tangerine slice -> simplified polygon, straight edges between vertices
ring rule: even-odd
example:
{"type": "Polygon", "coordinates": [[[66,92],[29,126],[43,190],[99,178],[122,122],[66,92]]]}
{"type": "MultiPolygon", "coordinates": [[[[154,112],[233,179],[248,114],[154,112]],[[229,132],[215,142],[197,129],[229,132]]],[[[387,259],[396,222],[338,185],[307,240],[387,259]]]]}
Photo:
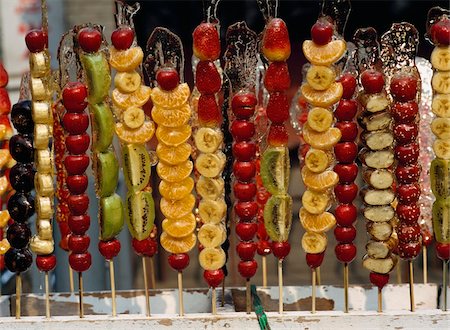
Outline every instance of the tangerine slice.
{"type": "Polygon", "coordinates": [[[155,105],[159,107],[166,108],[177,108],[181,106],[187,102],[190,95],[190,91],[189,86],[185,83],[178,85],[174,90],[168,91],[163,90],[158,87],[153,88],[152,93],[152,100],[155,105]]]}
{"type": "Polygon", "coordinates": [[[110,57],[109,62],[111,66],[115,69],[120,72],[131,71],[135,69],[142,63],[144,55],[143,50],[139,47],[133,47],[126,50],[118,50],[114,47],[110,47],[110,57]]]}
{"type": "Polygon", "coordinates": [[[342,84],[338,82],[333,82],[329,88],[323,91],[314,90],[311,86],[307,83],[302,84],[301,88],[301,92],[307,102],[314,106],[321,107],[325,108],[330,106],[339,101],[343,93],[343,89],[342,84]]]}
{"type": "Polygon", "coordinates": [[[182,238],[176,238],[169,235],[165,232],[163,232],[160,237],[160,241],[161,245],[167,252],[175,254],[182,253],[187,253],[195,247],[196,243],[196,237],[194,233],[182,238]]]}
{"type": "Polygon", "coordinates": [[[133,144],[137,143],[139,144],[147,142],[153,137],[155,131],[155,127],[153,122],[147,121],[140,127],[136,129],[131,129],[124,124],[120,123],[115,124],[115,130],[118,137],[122,142],[127,143],[133,144]]]}
{"type": "Polygon", "coordinates": [[[11,158],[10,153],[8,148],[4,148],[6,149],[0,149],[0,168],[2,168],[9,162],[11,158]]]}
{"type": "Polygon", "coordinates": [[[191,213],[186,216],[181,218],[175,219],[167,219],[167,218],[162,221],[162,228],[164,232],[171,236],[175,238],[182,238],[187,236],[191,234],[195,231],[197,223],[194,215],[191,213]]]}
{"type": "Polygon", "coordinates": [[[311,129],[309,125],[306,122],[303,127],[302,135],[305,142],[315,149],[325,150],[329,150],[338,143],[341,138],[341,131],[337,128],[333,127],[324,132],[318,132],[311,129]]]}
{"type": "Polygon", "coordinates": [[[174,127],[179,127],[185,125],[189,122],[191,115],[191,109],[190,104],[186,103],[181,106],[176,108],[170,109],[162,108],[164,107],[154,106],[152,110],[152,117],[155,122],[159,125],[171,128],[174,127]]]}
{"type": "Polygon", "coordinates": [[[194,195],[190,194],[184,198],[180,200],[169,200],[162,197],[160,203],[160,208],[162,213],[165,217],[170,219],[181,218],[186,216],[191,213],[196,201],[194,195]]]}
{"type": "Polygon", "coordinates": [[[320,192],[325,191],[335,186],[339,182],[339,178],[337,174],[333,171],[327,170],[321,173],[316,173],[312,172],[304,166],[301,171],[302,178],[304,183],[309,189],[320,192]]]}
{"type": "Polygon", "coordinates": [[[5,193],[9,186],[8,177],[7,179],[6,175],[4,175],[0,177],[0,195],[3,195],[5,193]]]}
{"type": "Polygon", "coordinates": [[[307,40],[302,44],[303,52],[307,60],[312,64],[317,65],[328,66],[338,61],[342,57],[346,50],[346,45],[345,41],[341,40],[336,40],[332,41],[325,45],[321,46],[316,44],[311,40],[307,40]]]}
{"type": "Polygon", "coordinates": [[[4,210],[0,211],[0,228],[4,228],[7,224],[10,219],[10,216],[8,210],[4,210]]]}
{"type": "Polygon", "coordinates": [[[150,98],[151,94],[151,88],[142,84],[135,92],[127,94],[120,92],[116,87],[112,93],[112,98],[113,104],[121,110],[125,110],[131,107],[141,107],[147,103],[150,98]]]}
{"type": "Polygon", "coordinates": [[[6,135],[7,129],[6,125],[0,124],[0,141],[3,141],[6,135]]]}
{"type": "Polygon", "coordinates": [[[167,164],[162,161],[158,162],[156,169],[159,177],[162,179],[172,183],[174,182],[178,182],[182,181],[188,177],[189,177],[193,169],[193,165],[192,161],[188,160],[177,165],[171,165],[167,164]]]}
{"type": "Polygon", "coordinates": [[[333,228],[336,222],[334,215],[328,212],[324,212],[320,214],[316,215],[309,213],[303,206],[300,210],[299,215],[301,224],[305,230],[310,232],[321,233],[326,232],[333,228]]]}
{"type": "Polygon", "coordinates": [[[158,140],[170,146],[177,146],[181,144],[186,142],[190,137],[192,133],[192,129],[190,125],[184,125],[175,128],[171,128],[163,126],[159,126],[156,130],[156,135],[158,140]]]}
{"type": "Polygon", "coordinates": [[[168,146],[163,143],[159,143],[156,149],[156,153],[159,159],[168,164],[172,165],[176,165],[181,163],[185,161],[189,158],[191,154],[192,148],[190,144],[186,143],[176,146],[168,146]]]}
{"type": "Polygon", "coordinates": [[[182,181],[178,182],[170,183],[166,181],[162,180],[159,185],[159,191],[162,197],[172,200],[179,200],[184,198],[191,193],[194,187],[194,180],[190,177],[188,177],[182,181]]]}

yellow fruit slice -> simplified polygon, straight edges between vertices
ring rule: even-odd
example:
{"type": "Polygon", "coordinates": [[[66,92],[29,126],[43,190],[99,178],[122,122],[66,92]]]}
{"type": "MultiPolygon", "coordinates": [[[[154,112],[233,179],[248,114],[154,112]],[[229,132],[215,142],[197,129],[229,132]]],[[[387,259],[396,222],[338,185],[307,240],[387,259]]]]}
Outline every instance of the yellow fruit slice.
{"type": "Polygon", "coordinates": [[[446,118],[450,118],[450,98],[448,95],[442,94],[435,94],[432,101],[432,111],[435,115],[446,118]]]}
{"type": "Polygon", "coordinates": [[[321,233],[326,232],[333,228],[336,224],[336,220],[333,214],[326,212],[319,214],[311,214],[304,207],[300,209],[299,215],[301,224],[305,230],[310,232],[321,233]]]}
{"type": "Polygon", "coordinates": [[[327,239],[326,234],[322,233],[307,232],[303,235],[301,243],[303,250],[307,253],[314,254],[321,253],[326,250],[327,244],[327,239]]]}
{"type": "Polygon", "coordinates": [[[11,247],[9,241],[5,238],[3,238],[0,242],[0,255],[4,255],[11,247]]]}
{"type": "Polygon", "coordinates": [[[0,177],[0,195],[3,195],[5,193],[9,186],[8,179],[6,176],[7,175],[4,175],[0,177]]]}
{"type": "Polygon", "coordinates": [[[179,107],[170,109],[166,109],[158,106],[154,106],[152,110],[152,117],[155,122],[159,125],[171,128],[174,127],[179,127],[185,125],[189,122],[191,115],[191,109],[190,104],[186,103],[179,107]]]}
{"type": "Polygon", "coordinates": [[[320,214],[326,211],[330,204],[330,197],[328,193],[324,192],[317,192],[307,189],[306,189],[302,196],[302,202],[303,208],[307,211],[312,214],[320,214]]]}
{"type": "Polygon", "coordinates": [[[156,167],[157,173],[160,178],[169,182],[179,182],[184,180],[189,177],[193,169],[193,165],[192,161],[188,160],[177,165],[170,165],[163,162],[159,162],[156,167]]]}
{"type": "Polygon", "coordinates": [[[115,130],[118,137],[122,142],[126,143],[135,144],[133,143],[139,144],[147,142],[153,137],[155,131],[155,127],[153,122],[144,122],[143,125],[136,129],[131,129],[122,123],[117,123],[115,126],[115,130]]]}
{"type": "Polygon", "coordinates": [[[159,126],[156,130],[156,135],[158,140],[170,146],[177,146],[181,144],[186,142],[190,137],[192,133],[192,129],[190,125],[183,125],[178,127],[172,128],[163,126],[159,126]]]}
{"type": "Polygon", "coordinates": [[[222,268],[226,261],[226,256],[224,251],[220,248],[204,248],[199,254],[199,262],[201,266],[204,270],[216,270],[222,268]]]}
{"type": "Polygon", "coordinates": [[[7,210],[3,210],[1,211],[0,212],[0,228],[4,228],[7,224],[10,219],[10,216],[8,211],[7,210]]]}
{"type": "Polygon", "coordinates": [[[343,93],[343,89],[342,84],[338,82],[333,82],[329,88],[323,91],[316,90],[311,87],[308,83],[302,84],[301,88],[301,92],[307,102],[314,106],[321,107],[325,108],[330,106],[339,101],[343,93]]]}
{"type": "Polygon", "coordinates": [[[339,178],[337,174],[333,171],[327,170],[321,173],[315,173],[311,172],[307,167],[303,167],[301,171],[302,178],[305,185],[310,189],[315,191],[322,192],[331,188],[335,186],[339,182],[339,178]]]}
{"type": "Polygon", "coordinates": [[[434,90],[438,93],[443,94],[450,94],[450,71],[438,71],[433,74],[432,82],[432,86],[434,90]]]}
{"type": "Polygon", "coordinates": [[[3,141],[6,135],[7,130],[6,125],[0,124],[0,141],[3,141]]]}
{"type": "Polygon", "coordinates": [[[334,40],[323,46],[315,44],[312,40],[305,40],[302,47],[305,56],[308,61],[315,65],[329,66],[339,60],[344,54],[346,50],[346,45],[345,41],[341,40],[334,40]]]}
{"type": "Polygon", "coordinates": [[[143,50],[139,47],[133,47],[126,50],[118,50],[114,47],[110,47],[110,57],[109,62],[111,66],[115,69],[120,72],[131,71],[137,68],[142,62],[144,55],[143,50]]]}
{"type": "Polygon", "coordinates": [[[319,149],[315,149],[311,148],[307,153],[305,157],[305,164],[307,168],[311,171],[315,173],[318,173],[322,172],[328,168],[329,162],[330,161],[328,156],[327,153],[319,149]]]}
{"type": "Polygon", "coordinates": [[[159,191],[162,197],[172,200],[179,200],[184,198],[191,193],[194,187],[194,180],[190,177],[188,177],[182,181],[170,183],[166,181],[162,180],[159,185],[159,191]]]}
{"type": "Polygon", "coordinates": [[[144,124],[145,120],[145,115],[144,111],[140,108],[132,106],[123,112],[123,123],[131,129],[136,129],[140,127],[144,124]]]}
{"type": "Polygon", "coordinates": [[[328,130],[331,126],[334,120],[332,112],[327,109],[318,107],[315,107],[308,113],[307,120],[308,125],[314,130],[318,132],[324,132],[328,130]]]}
{"type": "Polygon", "coordinates": [[[169,235],[165,232],[163,232],[160,237],[160,241],[161,245],[167,252],[175,254],[182,253],[187,253],[195,247],[196,243],[196,237],[194,233],[182,238],[176,238],[169,235]]]}
{"type": "Polygon", "coordinates": [[[164,232],[171,236],[175,238],[180,238],[188,236],[194,232],[196,228],[196,220],[194,215],[191,213],[186,216],[176,219],[167,219],[167,218],[162,221],[162,228],[164,232]]]}
{"type": "Polygon", "coordinates": [[[331,128],[326,131],[322,133],[312,130],[307,123],[303,127],[303,138],[307,144],[314,148],[322,150],[329,150],[338,143],[341,137],[341,131],[337,128],[331,128]]]}
{"type": "Polygon", "coordinates": [[[220,223],[225,216],[227,207],[225,202],[222,200],[217,201],[206,199],[200,201],[198,208],[199,210],[199,215],[203,223],[211,223],[216,224],[220,223]]]}
{"type": "Polygon", "coordinates": [[[226,230],[224,225],[218,224],[207,223],[202,225],[199,230],[197,234],[198,239],[200,244],[201,244],[206,248],[210,248],[219,247],[223,243],[226,236],[226,230]]]}
{"type": "Polygon", "coordinates": [[[126,94],[120,92],[117,88],[113,90],[112,94],[112,98],[113,104],[121,110],[125,110],[131,107],[141,107],[149,101],[151,93],[151,88],[142,84],[135,92],[126,94]]]}
{"type": "Polygon", "coordinates": [[[171,219],[181,218],[186,216],[191,212],[195,205],[195,197],[191,194],[180,200],[169,200],[162,197],[160,204],[160,208],[162,213],[166,218],[171,219]]]}
{"type": "Polygon", "coordinates": [[[125,93],[130,93],[134,92],[140,87],[141,83],[141,76],[135,71],[130,71],[128,72],[118,72],[114,78],[114,85],[118,88],[120,92],[125,93]]]}
{"type": "Polygon", "coordinates": [[[181,106],[187,102],[190,95],[190,91],[189,86],[185,83],[179,85],[174,89],[170,91],[163,90],[158,87],[153,88],[152,93],[152,100],[155,106],[168,109],[173,108],[177,108],[181,106]]]}
{"type": "Polygon", "coordinates": [[[0,168],[2,168],[9,162],[11,158],[10,153],[8,148],[4,148],[6,149],[0,149],[0,168]]]}
{"type": "Polygon", "coordinates": [[[313,89],[322,91],[328,89],[333,82],[335,81],[336,75],[333,69],[327,66],[320,66],[312,65],[308,70],[306,76],[306,81],[313,89]]]}
{"type": "Polygon", "coordinates": [[[159,159],[168,164],[172,165],[176,165],[181,163],[185,161],[189,158],[191,154],[192,148],[190,144],[186,143],[176,146],[168,146],[163,143],[159,143],[156,149],[156,153],[159,159]]]}

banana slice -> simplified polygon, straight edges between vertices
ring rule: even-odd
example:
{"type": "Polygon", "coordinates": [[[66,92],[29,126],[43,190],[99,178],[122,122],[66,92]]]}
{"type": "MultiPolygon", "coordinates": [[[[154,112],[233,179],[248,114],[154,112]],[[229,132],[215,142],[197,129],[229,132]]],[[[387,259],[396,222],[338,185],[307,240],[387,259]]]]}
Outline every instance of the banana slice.
{"type": "Polygon", "coordinates": [[[204,270],[215,270],[220,269],[224,265],[226,260],[226,256],[224,252],[221,248],[204,248],[199,254],[199,262],[201,266],[204,270]]]}
{"type": "Polygon", "coordinates": [[[378,94],[369,95],[365,101],[366,101],[365,105],[365,109],[369,112],[373,113],[382,111],[388,108],[390,102],[386,94],[382,93],[378,94]]]}
{"type": "Polygon", "coordinates": [[[49,219],[52,217],[53,213],[53,205],[52,198],[48,197],[45,197],[37,195],[35,199],[35,203],[36,213],[38,218],[49,219]]]}
{"type": "Polygon", "coordinates": [[[436,139],[434,143],[432,148],[435,153],[436,157],[447,160],[450,160],[450,140],[436,139]]]}
{"type": "Polygon", "coordinates": [[[207,127],[201,127],[195,134],[194,138],[195,144],[197,148],[200,152],[207,153],[214,153],[219,147],[222,143],[223,139],[223,133],[219,130],[207,127]]]}
{"type": "Polygon", "coordinates": [[[8,242],[7,238],[2,238],[4,239],[0,240],[0,255],[4,255],[11,247],[9,241],[8,242]]]}
{"type": "Polygon", "coordinates": [[[34,128],[34,148],[37,149],[44,149],[48,148],[50,138],[52,134],[50,130],[48,125],[42,124],[36,124],[34,128]]]}
{"type": "Polygon", "coordinates": [[[434,90],[438,93],[445,94],[450,94],[450,71],[441,71],[439,72],[435,72],[432,79],[432,86],[434,90]]]}
{"type": "Polygon", "coordinates": [[[46,174],[52,174],[53,172],[53,158],[51,153],[48,149],[45,149],[41,150],[37,150],[36,153],[36,164],[37,170],[39,173],[46,174]]]}
{"type": "Polygon", "coordinates": [[[439,47],[435,47],[431,55],[431,63],[434,68],[435,69],[443,71],[450,71],[450,46],[441,46],[439,47]]]}
{"type": "Polygon", "coordinates": [[[311,128],[312,129],[318,132],[324,132],[330,128],[333,122],[333,114],[328,110],[324,108],[316,107],[315,107],[308,113],[307,120],[308,124],[311,128]]]}
{"type": "Polygon", "coordinates": [[[47,85],[48,85],[47,81],[43,79],[39,78],[31,78],[30,88],[31,90],[31,94],[34,100],[36,100],[40,101],[49,99],[51,95],[51,93],[47,85]]]}
{"type": "Polygon", "coordinates": [[[51,197],[54,193],[53,179],[52,175],[48,174],[43,174],[38,172],[35,176],[35,188],[38,195],[46,197],[51,197]]]}
{"type": "Polygon", "coordinates": [[[34,53],[30,53],[29,56],[30,72],[32,76],[37,78],[47,76],[50,72],[50,57],[48,51],[42,51],[40,52],[34,53]]]}
{"type": "Polygon", "coordinates": [[[53,253],[54,249],[54,244],[53,240],[44,240],[37,236],[33,236],[30,241],[30,248],[35,254],[40,255],[47,255],[53,253]]]}
{"type": "Polygon", "coordinates": [[[224,192],[224,181],[222,177],[216,178],[209,178],[201,175],[198,180],[196,186],[196,190],[198,195],[205,199],[215,200],[222,196],[224,192]]]}
{"type": "Polygon", "coordinates": [[[123,112],[123,121],[125,125],[131,129],[136,129],[140,127],[144,124],[145,118],[145,114],[143,110],[137,107],[131,107],[129,108],[123,112]]]}
{"type": "Polygon", "coordinates": [[[326,211],[330,204],[330,198],[328,193],[320,192],[316,192],[306,189],[302,197],[302,204],[305,209],[310,213],[315,215],[320,214],[326,211]]]}
{"type": "Polygon", "coordinates": [[[334,70],[329,67],[325,66],[312,65],[307,72],[306,79],[308,83],[313,89],[322,91],[328,89],[335,80],[336,76],[334,70]]]}
{"type": "Polygon", "coordinates": [[[33,120],[35,124],[52,124],[53,122],[53,117],[50,103],[46,102],[33,102],[32,105],[32,114],[33,120]]]}
{"type": "Polygon", "coordinates": [[[319,173],[324,171],[328,168],[330,160],[326,152],[323,151],[323,150],[311,148],[307,153],[305,157],[305,164],[307,168],[311,171],[315,173],[319,173]]]}
{"type": "Polygon", "coordinates": [[[206,199],[200,201],[198,208],[199,215],[204,224],[209,223],[216,224],[220,223],[223,218],[225,217],[226,213],[226,205],[224,201],[217,201],[206,199]]]}
{"type": "Polygon", "coordinates": [[[448,95],[440,94],[435,94],[432,101],[432,112],[439,117],[450,118],[450,98],[448,95]]]}
{"type": "Polygon", "coordinates": [[[303,235],[301,243],[303,249],[306,253],[315,254],[323,252],[326,249],[327,245],[327,239],[326,234],[322,233],[307,232],[303,235]]]}
{"type": "Polygon", "coordinates": [[[201,244],[206,248],[210,248],[219,247],[224,241],[224,237],[226,237],[223,232],[226,232],[224,225],[218,225],[210,223],[206,224],[202,225],[198,232],[198,239],[201,244]]]}
{"type": "Polygon", "coordinates": [[[226,160],[225,156],[221,151],[216,153],[200,154],[195,162],[195,166],[198,172],[202,175],[210,178],[217,177],[222,171],[224,167],[226,160]]]}
{"type": "Polygon", "coordinates": [[[139,74],[135,71],[129,71],[127,72],[118,72],[115,77],[114,80],[115,87],[119,89],[120,92],[125,93],[130,93],[134,92],[140,87],[141,83],[141,78],[139,74]]]}
{"type": "Polygon", "coordinates": [[[433,133],[434,134],[435,134],[437,138],[446,140],[450,139],[450,118],[434,118],[431,124],[431,129],[433,133]]]}
{"type": "Polygon", "coordinates": [[[42,239],[45,240],[51,240],[53,237],[51,220],[47,219],[38,219],[36,222],[37,235],[42,239]]]}

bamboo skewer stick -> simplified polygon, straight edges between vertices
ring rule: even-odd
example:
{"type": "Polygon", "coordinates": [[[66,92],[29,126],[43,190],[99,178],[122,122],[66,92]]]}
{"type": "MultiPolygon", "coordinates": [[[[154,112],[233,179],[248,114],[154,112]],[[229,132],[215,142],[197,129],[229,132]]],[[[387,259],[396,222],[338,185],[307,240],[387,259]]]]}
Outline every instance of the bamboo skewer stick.
{"type": "Polygon", "coordinates": [[[422,254],[423,260],[423,283],[426,284],[427,284],[428,280],[427,271],[427,248],[424,244],[423,246],[422,254]]]}
{"type": "Polygon", "coordinates": [[[112,315],[113,317],[117,316],[116,299],[115,279],[114,265],[113,260],[109,260],[110,278],[111,291],[112,309],[112,315]]]}
{"type": "Polygon", "coordinates": [[[382,288],[378,288],[378,313],[382,313],[383,308],[382,303],[382,288]]]}
{"type": "Polygon", "coordinates": [[[396,266],[396,272],[397,284],[401,284],[402,283],[402,279],[401,260],[399,260],[396,266]]]}
{"type": "Polygon", "coordinates": [[[225,277],[222,282],[222,288],[221,303],[221,307],[224,307],[225,301],[225,277]]]}
{"type": "Polygon", "coordinates": [[[182,271],[178,272],[178,282],[179,300],[179,316],[184,316],[184,312],[183,293],[183,288],[182,275],[182,271]]]}
{"type": "Polygon", "coordinates": [[[317,285],[321,285],[321,270],[320,266],[318,267],[317,268],[316,273],[316,277],[317,285]]]}
{"type": "Polygon", "coordinates": [[[262,256],[262,276],[263,288],[266,288],[267,286],[267,263],[266,256],[262,256]]]}
{"type": "Polygon", "coordinates": [[[73,295],[74,291],[74,280],[73,271],[69,264],[68,266],[69,270],[69,279],[70,291],[73,295]]]}
{"type": "Polygon", "coordinates": [[[150,305],[148,287],[147,271],[146,262],[146,257],[142,257],[142,265],[143,269],[144,285],[145,294],[146,308],[146,316],[149,317],[150,317],[150,305]]]}
{"type": "Polygon", "coordinates": [[[415,312],[414,292],[414,285],[413,268],[413,264],[412,260],[410,260],[408,261],[409,265],[409,280],[410,298],[410,308],[411,312],[415,312]]]}
{"type": "Polygon", "coordinates": [[[212,315],[217,315],[217,303],[216,288],[213,287],[212,290],[212,297],[211,295],[212,303],[212,315]]]}
{"type": "Polygon", "coordinates": [[[49,276],[48,272],[45,272],[45,280],[44,278],[45,286],[46,304],[46,317],[48,320],[51,316],[50,311],[50,302],[49,285],[49,276]]]}
{"type": "Polygon", "coordinates": [[[349,312],[349,299],[348,294],[349,280],[348,263],[344,263],[344,312],[347,313],[349,312]]]}
{"type": "Polygon", "coordinates": [[[312,270],[312,305],[311,312],[312,314],[316,313],[316,279],[317,273],[316,275],[316,270],[314,267],[312,270]]]}
{"type": "Polygon", "coordinates": [[[279,314],[283,314],[283,274],[282,265],[282,261],[281,258],[278,262],[278,272],[279,298],[279,314]]]}
{"type": "Polygon", "coordinates": [[[151,286],[152,289],[156,289],[156,281],[154,267],[154,262],[153,258],[154,257],[150,258],[150,270],[151,286]]]}
{"type": "Polygon", "coordinates": [[[250,281],[248,278],[246,281],[246,313],[249,314],[251,313],[251,296],[250,285],[250,281]]]}
{"type": "Polygon", "coordinates": [[[448,276],[448,270],[449,262],[450,261],[446,260],[444,261],[443,262],[443,297],[444,301],[443,302],[443,310],[446,311],[447,311],[447,291],[448,284],[447,280],[448,276]]]}
{"type": "Polygon", "coordinates": [[[80,272],[78,273],[79,289],[79,316],[80,318],[84,318],[84,314],[83,297],[83,285],[82,272],[80,272]]]}
{"type": "Polygon", "coordinates": [[[16,315],[16,319],[20,319],[21,315],[21,300],[22,286],[22,282],[21,273],[17,273],[16,276],[16,315]]]}

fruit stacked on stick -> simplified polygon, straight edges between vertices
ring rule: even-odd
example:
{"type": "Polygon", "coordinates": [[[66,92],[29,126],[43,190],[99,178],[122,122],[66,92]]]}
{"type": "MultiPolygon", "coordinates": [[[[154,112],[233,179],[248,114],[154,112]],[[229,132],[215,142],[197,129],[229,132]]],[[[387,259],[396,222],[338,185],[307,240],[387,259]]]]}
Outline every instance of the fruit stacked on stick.
{"type": "MultiPolygon", "coordinates": [[[[310,106],[306,122],[303,127],[302,136],[304,140],[310,147],[305,156],[305,166],[301,169],[302,178],[306,188],[302,198],[303,206],[300,210],[300,221],[306,232],[302,238],[302,247],[306,253],[306,260],[308,265],[313,271],[321,265],[327,245],[327,239],[325,232],[333,228],[336,222],[334,215],[327,211],[331,205],[332,199],[332,189],[339,181],[338,174],[332,171],[333,155],[333,148],[340,140],[342,135],[339,128],[332,127],[334,123],[333,106],[339,101],[343,94],[343,86],[340,82],[336,82],[336,73],[333,64],[340,59],[346,50],[346,43],[334,34],[334,27],[325,16],[320,18],[313,26],[311,30],[312,40],[306,40],[303,44],[303,53],[311,64],[306,73],[306,82],[302,84],[300,90],[303,97],[310,106]]],[[[336,149],[339,157],[353,159],[351,153],[356,153],[356,145],[352,142],[342,142],[336,149]]]]}
{"type": "MultiPolygon", "coordinates": [[[[51,139],[53,135],[53,120],[52,103],[51,78],[50,57],[48,49],[48,38],[46,30],[33,30],[27,33],[25,40],[30,53],[29,59],[30,63],[30,86],[32,102],[32,119],[34,122],[34,148],[36,153],[53,154],[53,149],[51,139]]],[[[35,188],[36,190],[35,202],[36,214],[36,235],[31,239],[30,246],[32,251],[37,255],[36,264],[39,270],[46,272],[51,271],[56,265],[56,258],[53,253],[54,249],[53,232],[52,228],[54,188],[53,183],[53,167],[52,158],[44,160],[45,165],[50,165],[50,167],[44,166],[39,162],[43,159],[36,158],[35,188]]]]}
{"type": "Polygon", "coordinates": [[[221,130],[222,116],[218,98],[222,83],[216,62],[220,55],[220,42],[217,24],[209,23],[202,23],[193,31],[193,48],[194,54],[199,60],[196,67],[195,83],[197,89],[200,94],[197,107],[197,120],[198,126],[193,135],[196,149],[196,169],[197,173],[196,190],[199,197],[198,211],[198,220],[201,225],[198,232],[198,240],[202,247],[199,256],[200,265],[205,270],[203,276],[210,287],[215,288],[223,281],[224,275],[222,268],[225,264],[226,256],[221,246],[227,237],[225,222],[227,208],[224,197],[224,181],[222,174],[225,164],[226,155],[222,152],[223,140],[223,134],[221,130]],[[206,167],[204,163],[210,163],[206,167]]]}

